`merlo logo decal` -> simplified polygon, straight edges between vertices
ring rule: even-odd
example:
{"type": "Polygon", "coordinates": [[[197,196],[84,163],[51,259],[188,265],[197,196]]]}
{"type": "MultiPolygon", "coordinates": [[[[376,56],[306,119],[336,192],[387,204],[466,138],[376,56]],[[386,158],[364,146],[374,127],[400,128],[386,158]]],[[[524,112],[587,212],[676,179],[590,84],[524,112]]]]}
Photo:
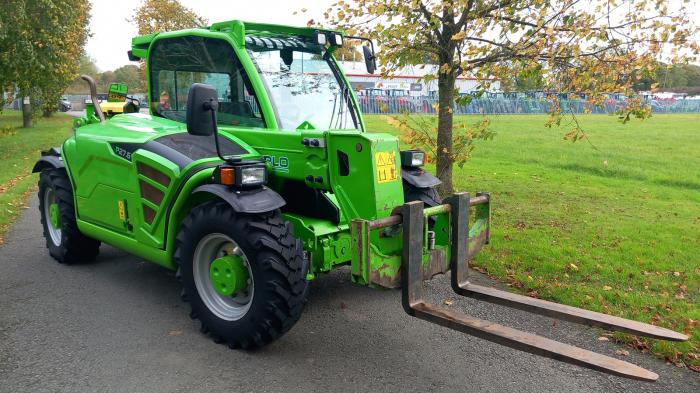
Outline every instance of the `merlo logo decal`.
{"type": "Polygon", "coordinates": [[[287,157],[281,156],[264,155],[263,158],[266,161],[270,163],[274,171],[281,172],[289,172],[289,160],[287,157]]]}

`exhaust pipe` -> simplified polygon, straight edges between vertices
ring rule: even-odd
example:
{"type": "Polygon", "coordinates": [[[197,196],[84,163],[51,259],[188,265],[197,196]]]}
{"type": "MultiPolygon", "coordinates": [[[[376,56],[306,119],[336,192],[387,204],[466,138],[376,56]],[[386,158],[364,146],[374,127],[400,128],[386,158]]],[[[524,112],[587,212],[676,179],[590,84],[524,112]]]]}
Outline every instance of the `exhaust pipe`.
{"type": "Polygon", "coordinates": [[[105,117],[102,111],[97,98],[96,88],[96,84],[93,78],[87,75],[81,75],[81,79],[85,80],[88,84],[90,89],[91,102],[92,101],[95,112],[100,120],[100,122],[105,122],[105,117]]]}

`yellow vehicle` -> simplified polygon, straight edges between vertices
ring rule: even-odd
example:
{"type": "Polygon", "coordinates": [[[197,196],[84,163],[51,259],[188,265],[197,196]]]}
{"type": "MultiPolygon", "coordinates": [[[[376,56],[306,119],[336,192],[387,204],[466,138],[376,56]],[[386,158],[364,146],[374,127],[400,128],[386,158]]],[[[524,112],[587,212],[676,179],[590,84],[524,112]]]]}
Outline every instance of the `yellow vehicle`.
{"type": "Polygon", "coordinates": [[[99,104],[102,111],[108,118],[118,114],[129,113],[135,113],[139,111],[139,101],[133,97],[128,96],[128,86],[124,83],[111,83],[106,102],[100,102],[99,104]]]}

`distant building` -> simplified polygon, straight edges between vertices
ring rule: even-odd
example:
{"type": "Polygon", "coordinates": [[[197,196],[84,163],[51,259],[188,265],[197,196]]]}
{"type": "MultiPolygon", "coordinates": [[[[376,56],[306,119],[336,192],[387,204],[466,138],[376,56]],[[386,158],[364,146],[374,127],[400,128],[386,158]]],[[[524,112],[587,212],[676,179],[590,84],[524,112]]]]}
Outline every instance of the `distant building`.
{"type": "MultiPolygon", "coordinates": [[[[421,96],[426,96],[437,93],[438,88],[436,79],[427,83],[422,79],[425,75],[435,73],[437,66],[433,65],[415,66],[407,67],[396,72],[390,77],[384,78],[377,72],[374,74],[367,74],[364,62],[339,61],[354,90],[376,89],[393,90],[402,90],[409,91],[410,95],[421,96]]],[[[482,84],[490,84],[488,91],[500,91],[500,81],[496,79],[484,79],[462,76],[456,80],[456,86],[460,93],[466,93],[477,90],[482,84]]]]}

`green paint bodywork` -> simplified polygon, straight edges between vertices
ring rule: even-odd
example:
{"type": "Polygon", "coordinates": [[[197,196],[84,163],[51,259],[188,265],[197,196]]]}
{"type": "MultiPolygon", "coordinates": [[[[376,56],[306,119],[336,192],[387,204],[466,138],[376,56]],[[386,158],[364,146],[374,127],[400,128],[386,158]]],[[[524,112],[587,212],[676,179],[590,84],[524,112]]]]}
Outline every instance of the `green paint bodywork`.
{"type": "Polygon", "coordinates": [[[247,287],[247,281],[249,278],[249,273],[241,258],[236,255],[228,255],[216,259],[211,263],[210,270],[210,279],[217,293],[223,296],[232,296],[247,287]]]}
{"type": "MultiPolygon", "coordinates": [[[[280,130],[272,101],[254,63],[245,48],[245,36],[280,34],[312,36],[316,29],[230,21],[214,24],[210,27],[138,36],[132,40],[132,54],[145,60],[149,67],[148,57],[153,44],[161,39],[188,36],[208,37],[223,40],[230,44],[248,76],[266,122],[266,129],[219,125],[220,137],[232,140],[249,152],[241,158],[264,158],[268,161],[269,187],[280,192],[286,181],[297,181],[322,191],[340,209],[339,223],[285,212],[284,217],[293,225],[295,236],[301,240],[310,257],[311,265],[307,278],[311,279],[338,266],[350,264],[353,280],[358,283],[391,287],[400,281],[401,250],[402,246],[400,228],[370,231],[366,222],[391,216],[393,210],[404,203],[401,174],[388,179],[379,179],[377,157],[379,152],[393,160],[394,170],[400,170],[399,145],[397,138],[389,134],[367,133],[354,92],[350,88],[350,99],[358,118],[358,130],[316,129],[309,124],[296,130],[280,130]],[[326,142],[324,148],[312,148],[301,143],[304,138],[317,138],[326,142]],[[348,156],[350,173],[341,174],[340,152],[348,156]],[[306,181],[309,176],[321,180],[306,181]]],[[[63,143],[62,156],[73,185],[78,228],[85,234],[171,269],[177,268],[173,260],[175,241],[181,224],[192,208],[217,197],[206,193],[191,194],[194,188],[211,181],[214,168],[221,161],[216,157],[195,160],[183,168],[151,151],[137,149],[127,154],[114,149],[113,144],[139,145],[166,135],[186,132],[185,124],[153,115],[139,114],[120,114],[100,123],[89,104],[84,118],[74,120],[74,134],[63,143]],[[166,186],[138,172],[139,165],[146,165],[166,175],[170,180],[166,186]],[[163,193],[162,201],[157,204],[144,197],[141,191],[143,183],[163,193]],[[146,210],[155,212],[149,221],[146,210]]],[[[449,261],[449,214],[436,212],[435,247],[430,250],[424,241],[424,263],[428,264],[432,256],[440,256],[442,261],[449,261]]],[[[335,59],[330,56],[344,82],[350,85],[335,59]]]]}

